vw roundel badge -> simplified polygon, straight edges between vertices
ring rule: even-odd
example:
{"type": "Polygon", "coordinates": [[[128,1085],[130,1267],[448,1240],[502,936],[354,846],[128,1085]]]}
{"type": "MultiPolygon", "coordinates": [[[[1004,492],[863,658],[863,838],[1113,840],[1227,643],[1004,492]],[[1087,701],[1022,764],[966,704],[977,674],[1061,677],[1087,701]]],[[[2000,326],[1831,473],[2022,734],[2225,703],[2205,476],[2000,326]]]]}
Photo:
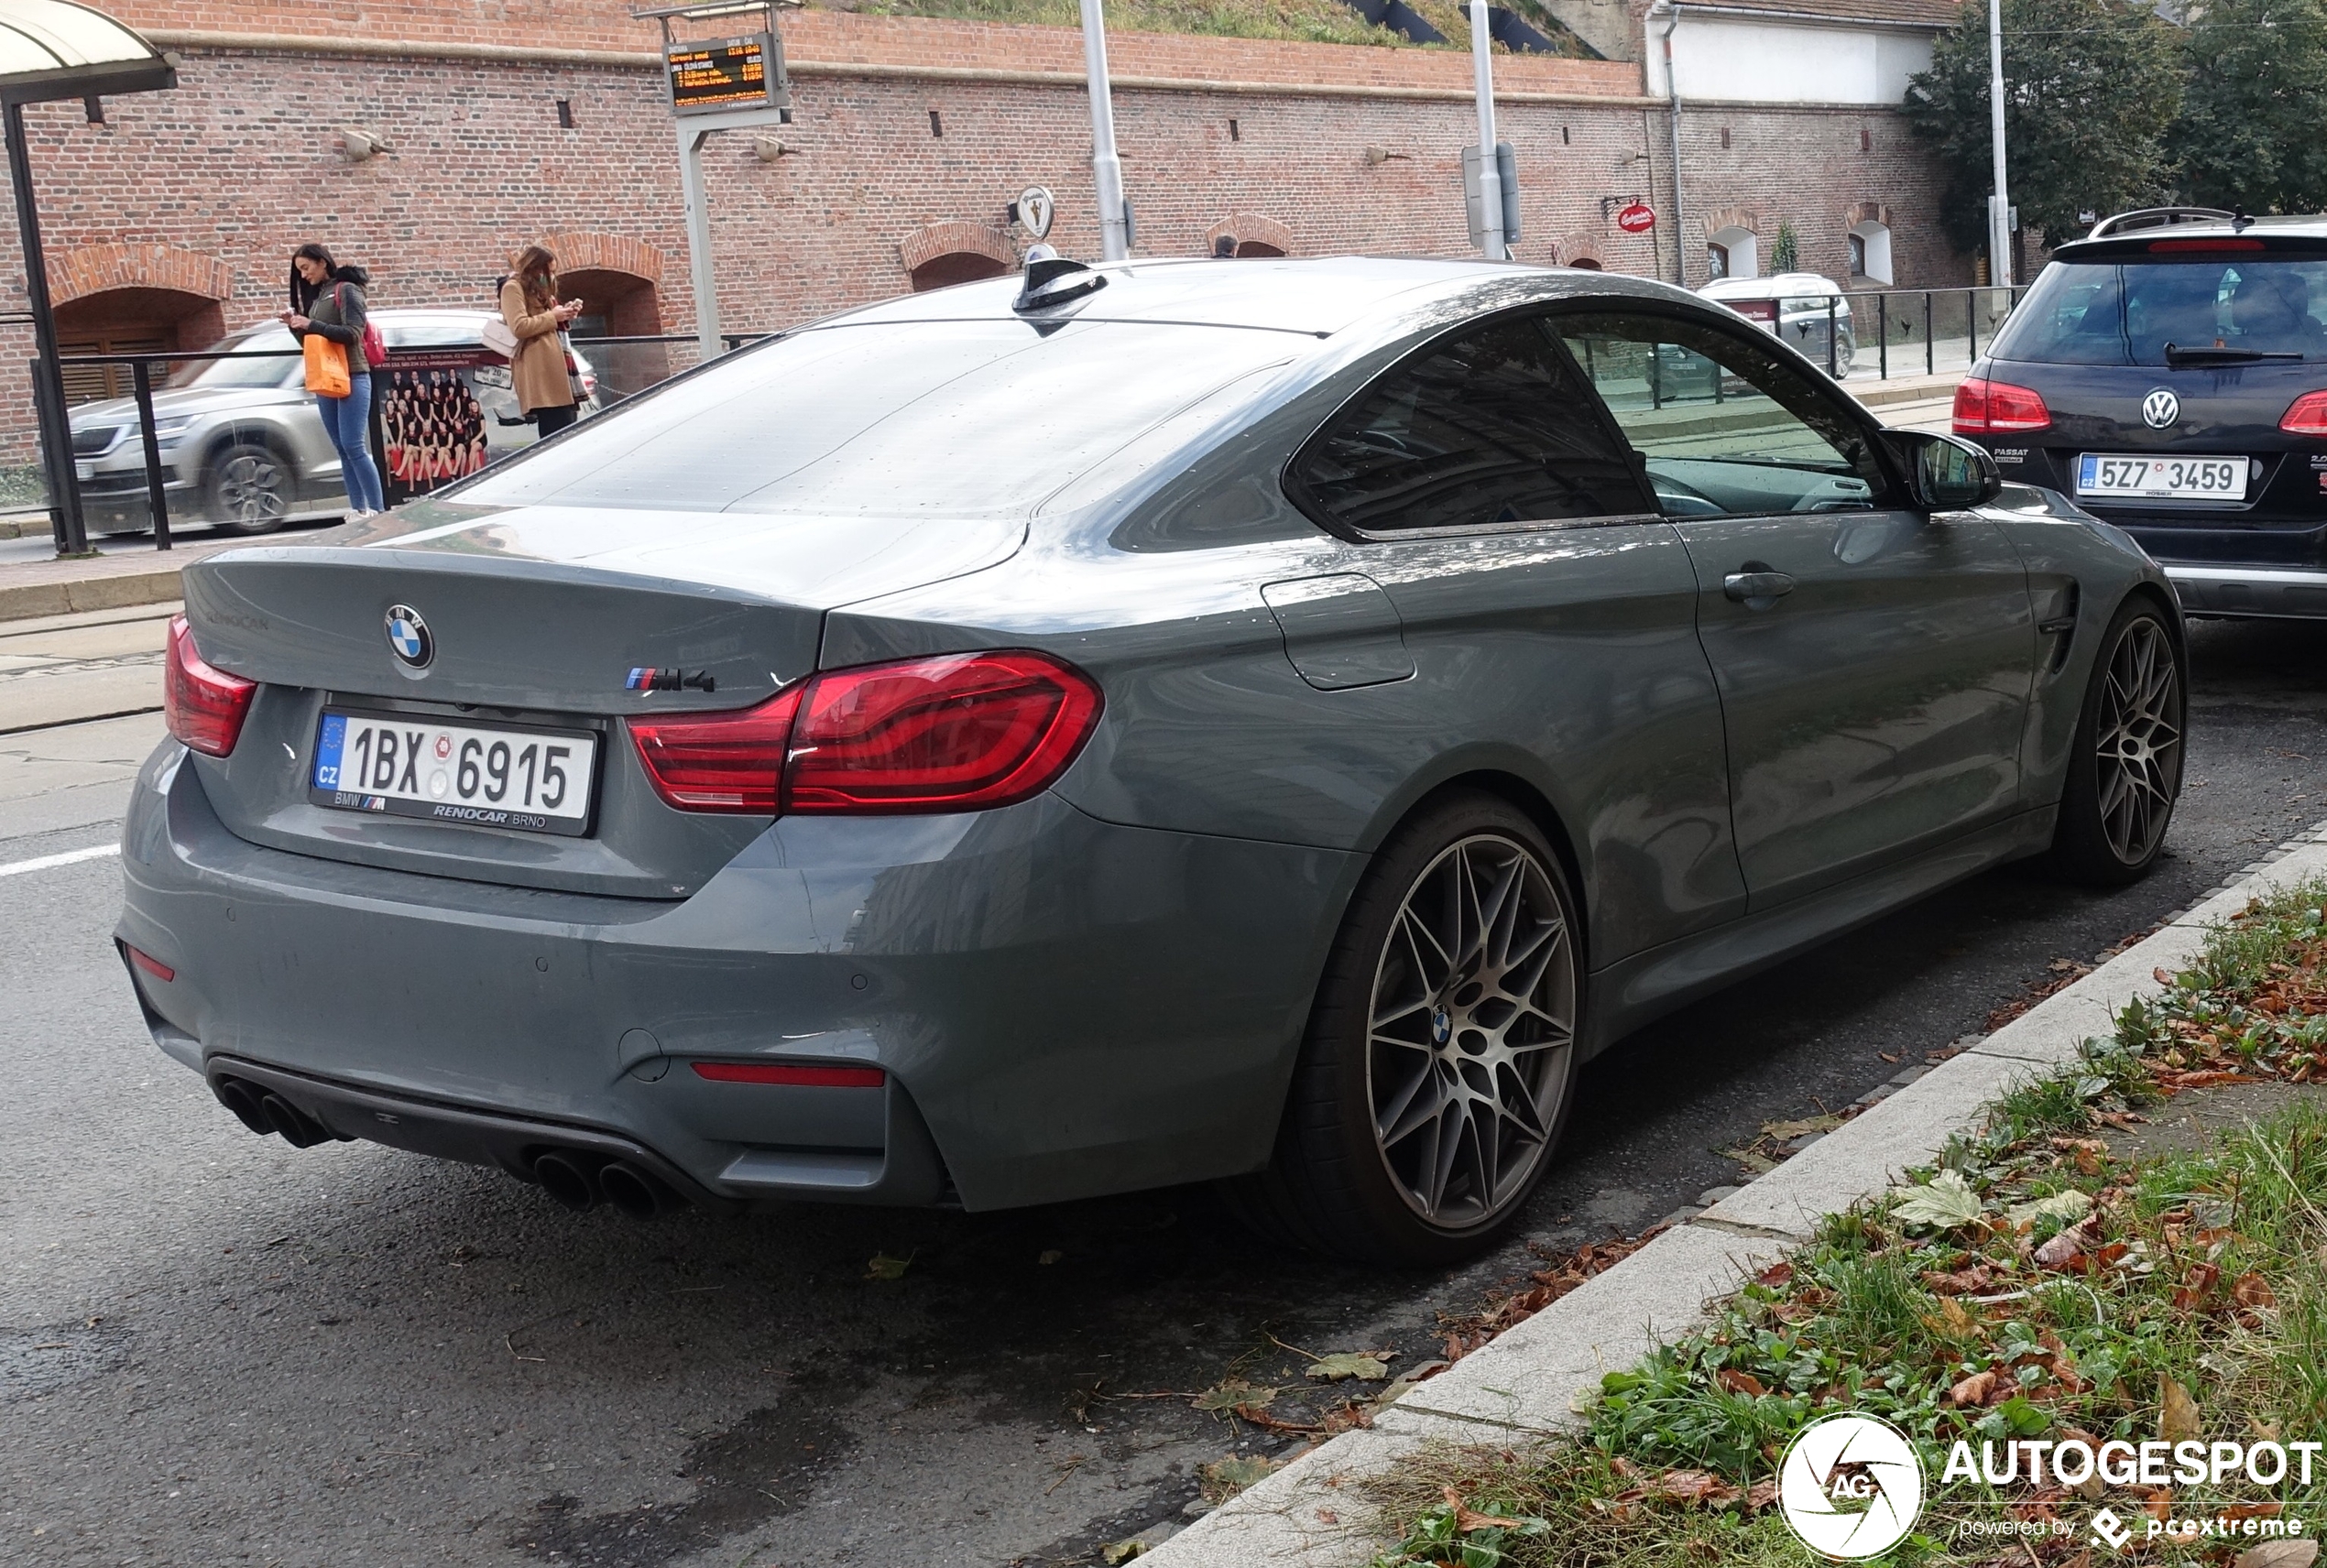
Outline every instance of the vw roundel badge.
{"type": "Polygon", "coordinates": [[[2180,408],[2178,396],[2169,388],[2158,388],[2148,393],[2142,402],[2142,417],[2150,428],[2162,430],[2173,425],[2178,419],[2180,408]]]}
{"type": "Polygon", "coordinates": [[[422,616],[410,606],[399,604],[389,606],[385,618],[385,629],[388,641],[396,657],[408,667],[417,670],[427,667],[434,656],[432,637],[422,616]]]}

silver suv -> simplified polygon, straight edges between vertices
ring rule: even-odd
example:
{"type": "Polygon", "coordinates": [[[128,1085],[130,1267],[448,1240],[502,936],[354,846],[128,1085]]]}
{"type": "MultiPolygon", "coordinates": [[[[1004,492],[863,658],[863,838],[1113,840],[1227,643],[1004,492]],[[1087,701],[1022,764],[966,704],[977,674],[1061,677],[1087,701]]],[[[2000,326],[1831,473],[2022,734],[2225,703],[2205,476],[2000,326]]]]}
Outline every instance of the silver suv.
{"type": "Polygon", "coordinates": [[[1818,365],[1830,364],[1830,322],[1833,343],[1830,362],[1837,378],[1849,375],[1856,351],[1850,300],[1839,284],[1822,275],[1797,272],[1766,277],[1721,278],[1701,286],[1696,292],[1732,310],[1781,338],[1818,365]]]}
{"type": "MultiPolygon", "coordinates": [[[[304,380],[298,343],[283,326],[270,321],[233,333],[208,352],[280,350],[290,357],[236,359],[191,356],[152,399],[167,505],[173,526],[207,521],[224,532],[260,535],[295,520],[342,516],[346,501],[341,466],[304,380]]],[[[152,528],[137,402],[125,397],[82,405],[71,410],[71,440],[87,523],[93,531],[108,534],[146,532],[152,528]]],[[[481,310],[384,309],[371,312],[391,351],[456,353],[482,348],[482,326],[496,314],[481,310]]],[[[537,439],[535,428],[518,409],[507,366],[497,364],[459,371],[480,405],[488,460],[528,446],[537,439]]],[[[595,371],[577,347],[575,357],[588,395],[582,405],[584,415],[596,412],[595,371]]],[[[375,398],[387,395],[375,375],[375,398]]]]}

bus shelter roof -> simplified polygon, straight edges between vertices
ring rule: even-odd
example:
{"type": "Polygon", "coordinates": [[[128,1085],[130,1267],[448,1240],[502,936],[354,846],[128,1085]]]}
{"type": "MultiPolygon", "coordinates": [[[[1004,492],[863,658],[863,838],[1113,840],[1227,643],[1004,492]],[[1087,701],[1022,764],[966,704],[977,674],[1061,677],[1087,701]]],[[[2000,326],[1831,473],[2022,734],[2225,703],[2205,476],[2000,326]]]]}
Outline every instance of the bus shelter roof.
{"type": "Polygon", "coordinates": [[[92,8],[65,0],[0,0],[0,102],[23,103],[165,89],[177,85],[173,63],[134,29],[92,8]]]}

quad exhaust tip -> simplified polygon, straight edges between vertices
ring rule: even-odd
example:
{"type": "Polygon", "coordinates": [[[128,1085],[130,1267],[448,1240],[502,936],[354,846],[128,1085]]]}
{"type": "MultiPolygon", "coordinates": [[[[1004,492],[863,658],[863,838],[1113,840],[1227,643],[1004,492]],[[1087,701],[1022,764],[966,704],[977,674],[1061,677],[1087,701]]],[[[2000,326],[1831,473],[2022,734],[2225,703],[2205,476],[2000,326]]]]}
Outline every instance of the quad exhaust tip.
{"type": "Polygon", "coordinates": [[[233,1077],[220,1078],[213,1085],[214,1095],[248,1128],[260,1136],[278,1135],[296,1148],[309,1148],[341,1137],[278,1094],[233,1077]]]}
{"type": "Polygon", "coordinates": [[[602,1202],[635,1220],[650,1220],[682,1205],[666,1186],[650,1173],[622,1160],[599,1161],[576,1152],[552,1149],[536,1156],[530,1163],[531,1173],[555,1203],[576,1213],[586,1212],[602,1202]]]}

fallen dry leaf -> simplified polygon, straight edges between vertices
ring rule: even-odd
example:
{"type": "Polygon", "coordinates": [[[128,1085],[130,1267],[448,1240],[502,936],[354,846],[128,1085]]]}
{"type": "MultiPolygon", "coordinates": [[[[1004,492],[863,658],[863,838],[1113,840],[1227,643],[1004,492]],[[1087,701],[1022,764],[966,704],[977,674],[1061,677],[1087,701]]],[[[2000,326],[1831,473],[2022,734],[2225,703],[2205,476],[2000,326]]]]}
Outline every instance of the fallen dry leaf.
{"type": "Polygon", "coordinates": [[[1276,1388],[1256,1386],[1239,1378],[1229,1378],[1196,1395],[1192,1401],[1192,1408],[1200,1411],[1216,1412],[1247,1407],[1257,1410],[1265,1408],[1275,1399],[1280,1390],[1276,1388]]]}
{"type": "Polygon", "coordinates": [[[1756,1278],[1756,1283],[1772,1288],[1781,1287],[1789,1282],[1794,1275],[1794,1266],[1789,1262],[1781,1261],[1762,1271],[1756,1278]]]}
{"type": "Polygon", "coordinates": [[[878,1253],[869,1261],[866,1279],[893,1281],[903,1278],[912,1259],[912,1255],[899,1258],[878,1253]]]}
{"type": "Polygon", "coordinates": [[[1328,1382],[1353,1379],[1363,1381],[1383,1381],[1389,1377],[1386,1362],[1376,1352],[1349,1352],[1317,1357],[1306,1369],[1306,1376],[1312,1379],[1328,1382]]]}
{"type": "Polygon", "coordinates": [[[1997,1385],[1999,1376],[1993,1368],[1973,1374],[1961,1380],[1950,1388],[1948,1397],[1950,1402],[1962,1407],[1978,1407],[1985,1404],[1997,1385]]]}
{"type": "Polygon", "coordinates": [[[2311,1540],[2282,1539],[2264,1541],[2239,1554],[2234,1561],[2233,1568],[2311,1568],[2320,1553],[2320,1542],[2311,1540]]]}
{"type": "Polygon", "coordinates": [[[1206,1496],[1215,1502],[1223,1501],[1264,1478],[1281,1466],[1281,1462],[1261,1455],[1233,1455],[1202,1465],[1199,1472],[1206,1496]]]}
{"type": "Polygon", "coordinates": [[[2275,1309],[2278,1304],[2275,1294],[2267,1281],[2259,1273],[2250,1272],[2239,1277],[2233,1288],[2233,1297],[2241,1306],[2263,1309],[2275,1309]]]}
{"type": "Polygon", "coordinates": [[[2160,1410],[2158,1431],[2160,1437],[2168,1441],[2193,1440],[2201,1434],[2201,1423],[2196,1403],[2187,1389],[2171,1377],[2160,1375],[2160,1410]]]}
{"type": "Polygon", "coordinates": [[[1760,1380],[1752,1375],[1734,1368],[1723,1367],[1717,1372],[1716,1379],[1721,1388],[1730,1392],[1758,1397],[1767,1394],[1767,1388],[1760,1380]]]}

